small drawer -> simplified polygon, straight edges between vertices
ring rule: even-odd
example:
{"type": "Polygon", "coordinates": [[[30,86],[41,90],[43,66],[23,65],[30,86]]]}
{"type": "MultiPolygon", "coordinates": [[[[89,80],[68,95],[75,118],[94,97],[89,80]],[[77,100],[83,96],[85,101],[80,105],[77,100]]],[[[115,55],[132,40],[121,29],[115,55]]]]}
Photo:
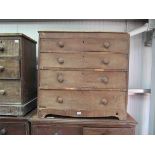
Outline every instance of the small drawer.
{"type": "Polygon", "coordinates": [[[0,37],[0,57],[6,57],[11,56],[11,57],[15,56],[19,56],[19,39],[9,39],[5,38],[7,39],[1,39],[0,37]]]}
{"type": "Polygon", "coordinates": [[[31,133],[33,135],[81,135],[82,133],[82,128],[78,127],[66,126],[61,125],[63,126],[49,125],[45,124],[41,125],[33,125],[32,123],[31,128],[32,126],[31,133]]]}
{"type": "Polygon", "coordinates": [[[51,39],[41,39],[40,42],[40,51],[43,52],[57,52],[62,51],[66,52],[71,51],[80,51],[97,52],[111,52],[124,53],[128,53],[129,45],[129,44],[128,40],[119,39],[103,38],[89,38],[79,39],[75,37],[76,38],[69,38],[51,39]]]}
{"type": "Polygon", "coordinates": [[[55,68],[53,67],[62,68],[78,68],[101,69],[105,69],[116,70],[114,69],[123,70],[128,70],[128,55],[120,54],[104,54],[100,52],[78,52],[76,53],[40,53],[40,67],[41,69],[48,68],[55,68]]]}
{"type": "Polygon", "coordinates": [[[0,80],[0,104],[8,104],[12,103],[12,104],[21,102],[21,92],[20,81],[16,80],[0,80]]]}
{"type": "Polygon", "coordinates": [[[110,128],[94,128],[84,127],[83,130],[83,134],[86,135],[134,135],[135,133],[135,128],[129,128],[131,127],[127,128],[112,128],[114,127],[110,128]]]}
{"type": "Polygon", "coordinates": [[[29,134],[29,129],[28,122],[19,123],[13,122],[6,122],[8,123],[2,122],[4,123],[0,123],[0,135],[25,135],[29,134]]]}
{"type": "Polygon", "coordinates": [[[125,119],[126,117],[126,92],[114,91],[97,91],[93,90],[91,91],[83,90],[85,91],[73,90],[39,90],[38,99],[38,107],[40,111],[40,114],[44,113],[45,115],[48,114],[60,115],[64,116],[83,117],[106,117],[113,116],[118,117],[121,119],[125,119]]]}
{"type": "Polygon", "coordinates": [[[65,71],[59,70],[61,71],[51,70],[40,70],[40,87],[42,88],[49,89],[76,88],[83,88],[108,89],[106,88],[115,89],[126,89],[127,87],[127,72],[118,72],[90,71],[65,71]]]}
{"type": "Polygon", "coordinates": [[[14,58],[6,57],[7,58],[0,57],[0,79],[20,79],[20,69],[19,65],[20,67],[20,62],[18,58],[14,58]]]}

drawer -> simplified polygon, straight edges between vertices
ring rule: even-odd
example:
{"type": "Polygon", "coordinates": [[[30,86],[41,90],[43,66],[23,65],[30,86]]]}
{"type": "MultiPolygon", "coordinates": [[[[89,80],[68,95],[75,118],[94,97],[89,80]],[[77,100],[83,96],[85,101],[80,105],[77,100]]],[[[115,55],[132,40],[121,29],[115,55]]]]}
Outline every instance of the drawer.
{"type": "Polygon", "coordinates": [[[84,127],[83,130],[83,134],[86,135],[134,135],[135,133],[135,129],[133,128],[94,128],[84,127]]]}
{"type": "Polygon", "coordinates": [[[20,81],[16,80],[0,80],[0,104],[13,104],[21,102],[21,92],[20,81]]]}
{"type": "Polygon", "coordinates": [[[0,38],[0,57],[15,56],[19,56],[19,39],[6,39],[8,38],[4,39],[0,38]]]}
{"type": "Polygon", "coordinates": [[[34,135],[81,135],[82,133],[82,129],[79,127],[65,126],[49,125],[44,124],[42,125],[33,125],[32,123],[32,127],[31,134],[34,135]]]}
{"type": "Polygon", "coordinates": [[[100,52],[78,52],[76,53],[40,53],[40,68],[50,68],[54,67],[61,68],[82,68],[99,69],[97,68],[106,69],[126,69],[127,71],[128,67],[128,55],[122,54],[107,54],[109,53],[104,54],[100,52]]]}
{"type": "Polygon", "coordinates": [[[29,134],[29,129],[28,122],[19,123],[13,122],[6,122],[8,123],[2,122],[4,123],[0,123],[0,135],[24,135],[29,134]]]}
{"type": "Polygon", "coordinates": [[[122,119],[126,117],[126,101],[127,97],[126,96],[126,92],[114,91],[88,91],[82,90],[84,91],[68,90],[39,90],[38,101],[39,105],[39,109],[43,111],[43,113],[59,115],[67,116],[82,117],[101,117],[114,116],[122,118],[122,119]]]}
{"type": "Polygon", "coordinates": [[[90,88],[103,89],[107,88],[114,89],[120,89],[118,88],[126,89],[127,87],[127,72],[112,72],[94,71],[70,71],[46,70],[40,70],[40,86],[41,88],[50,89],[59,89],[66,88],[64,89],[71,88],[80,88],[78,89],[85,88],[90,88]]]}
{"type": "Polygon", "coordinates": [[[6,57],[7,58],[0,57],[0,79],[19,79],[20,77],[20,70],[19,63],[20,63],[18,58],[14,58],[6,57]]]}
{"type": "Polygon", "coordinates": [[[62,51],[66,52],[71,51],[80,51],[99,52],[111,52],[124,53],[128,53],[129,45],[129,44],[128,40],[124,39],[120,39],[104,38],[86,38],[82,39],[76,38],[57,38],[55,39],[40,39],[40,52],[57,52],[62,51]]]}

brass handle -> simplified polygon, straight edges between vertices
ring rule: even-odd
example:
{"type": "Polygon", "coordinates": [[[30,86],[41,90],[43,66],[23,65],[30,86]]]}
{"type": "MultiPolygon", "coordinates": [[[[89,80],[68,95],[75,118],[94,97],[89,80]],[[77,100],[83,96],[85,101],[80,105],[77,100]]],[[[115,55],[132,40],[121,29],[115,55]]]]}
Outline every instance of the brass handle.
{"type": "Polygon", "coordinates": [[[4,49],[4,45],[1,41],[0,46],[0,51],[3,52],[5,48],[4,49]]]}
{"type": "Polygon", "coordinates": [[[64,59],[61,57],[60,56],[57,60],[59,64],[63,64],[64,63],[64,59]]]}
{"type": "Polygon", "coordinates": [[[5,68],[3,67],[5,66],[0,66],[0,72],[3,72],[5,68]]]}
{"type": "Polygon", "coordinates": [[[105,83],[106,85],[109,81],[108,77],[105,76],[101,78],[101,82],[105,83]]]}
{"type": "Polygon", "coordinates": [[[62,83],[64,81],[63,74],[58,74],[57,77],[58,82],[62,83]]]}
{"type": "Polygon", "coordinates": [[[106,65],[108,65],[110,62],[108,58],[104,58],[101,62],[106,65]]]}
{"type": "Polygon", "coordinates": [[[57,99],[58,104],[59,103],[63,103],[63,98],[59,97],[57,99]]]}
{"type": "Polygon", "coordinates": [[[110,47],[110,43],[107,41],[105,42],[104,43],[104,47],[108,49],[110,47]]]}
{"type": "Polygon", "coordinates": [[[58,42],[59,47],[63,48],[64,47],[64,43],[61,41],[58,42]]]}
{"type": "Polygon", "coordinates": [[[103,98],[102,100],[101,98],[101,104],[105,105],[109,104],[108,103],[107,99],[103,98]]]}
{"type": "Polygon", "coordinates": [[[0,135],[6,135],[7,132],[5,128],[1,128],[3,129],[0,129],[0,135]]]}
{"type": "Polygon", "coordinates": [[[4,90],[0,90],[0,95],[5,95],[6,93],[6,91],[4,90]]]}

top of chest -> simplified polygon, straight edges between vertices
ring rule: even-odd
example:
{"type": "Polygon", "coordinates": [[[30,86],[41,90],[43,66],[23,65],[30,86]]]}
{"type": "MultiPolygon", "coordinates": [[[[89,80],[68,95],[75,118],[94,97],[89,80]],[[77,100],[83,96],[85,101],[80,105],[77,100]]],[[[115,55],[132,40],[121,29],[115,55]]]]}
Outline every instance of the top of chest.
{"type": "Polygon", "coordinates": [[[70,51],[74,52],[77,51],[87,51],[89,52],[94,51],[98,52],[101,51],[105,52],[109,51],[121,53],[128,53],[129,49],[129,40],[130,38],[128,33],[108,32],[78,32],[64,31],[66,32],[58,31],[41,31],[39,32],[40,44],[40,52],[47,52],[70,51]]]}

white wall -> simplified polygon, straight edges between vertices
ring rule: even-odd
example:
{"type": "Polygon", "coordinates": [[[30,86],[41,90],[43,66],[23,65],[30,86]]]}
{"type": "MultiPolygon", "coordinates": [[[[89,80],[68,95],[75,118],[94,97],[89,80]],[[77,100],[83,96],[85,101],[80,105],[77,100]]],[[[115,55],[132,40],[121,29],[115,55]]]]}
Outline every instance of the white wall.
{"type": "MultiPolygon", "coordinates": [[[[63,21],[41,22],[22,22],[0,23],[0,33],[23,33],[27,35],[37,41],[38,41],[38,31],[41,30],[77,30],[86,31],[84,30],[91,31],[103,31],[126,32],[134,29],[144,24],[141,22],[121,20],[101,20],[89,20],[85,21],[81,20],[75,21],[65,20],[67,21],[63,21]]],[[[129,88],[150,88],[150,84],[151,64],[151,48],[149,47],[144,47],[143,34],[138,35],[131,38],[130,51],[130,59],[129,82],[129,88]]],[[[149,126],[148,124],[149,118],[150,96],[137,95],[135,96],[129,96],[128,111],[136,120],[138,123],[136,130],[137,135],[138,134],[148,134],[149,126]]]]}

